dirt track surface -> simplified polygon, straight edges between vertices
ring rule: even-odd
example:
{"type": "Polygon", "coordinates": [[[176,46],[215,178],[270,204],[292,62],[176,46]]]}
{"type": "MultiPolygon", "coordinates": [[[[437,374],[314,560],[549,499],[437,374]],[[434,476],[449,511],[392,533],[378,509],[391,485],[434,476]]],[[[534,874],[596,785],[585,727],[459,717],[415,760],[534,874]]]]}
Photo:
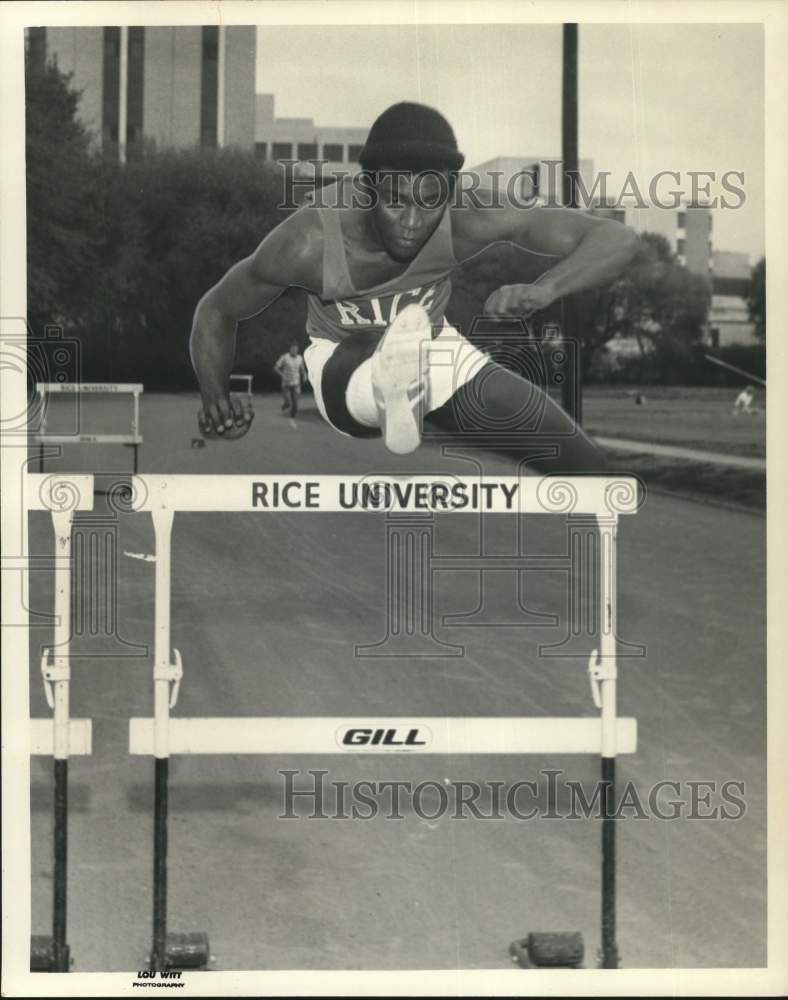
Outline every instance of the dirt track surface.
{"type": "MultiPolygon", "coordinates": [[[[283,769],[298,769],[301,788],[311,767],[329,770],[326,780],[538,781],[540,769],[560,769],[559,785],[574,779],[590,790],[599,760],[583,757],[181,757],[171,762],[170,929],[208,931],[217,969],[508,968],[508,943],[532,930],[581,929],[590,966],[599,945],[599,822],[591,819],[422,819],[406,806],[403,820],[283,819],[283,769]]],[[[177,716],[350,715],[593,715],[586,670],[591,641],[578,643],[578,657],[539,657],[539,646],[559,642],[564,632],[537,615],[566,615],[567,585],[562,573],[445,571],[434,577],[435,639],[465,649],[462,656],[418,658],[354,657],[354,645],[376,643],[385,637],[385,518],[377,514],[187,515],[175,515],[172,643],[182,651],[185,672],[177,716]]],[[[725,781],[744,782],[745,815],[737,820],[628,818],[619,823],[619,946],[626,967],[759,966],[766,960],[764,519],[658,496],[620,524],[619,636],[645,647],[645,656],[620,660],[619,712],[639,719],[639,751],[619,759],[620,787],[630,780],[644,800],[661,779],[680,783],[665,798],[690,803],[693,781],[718,784],[703,812],[723,804],[718,787],[725,781]]],[[[137,970],[149,952],[151,919],[153,763],[127,754],[128,718],[152,715],[153,565],[122,554],[154,551],[148,515],[123,515],[117,524],[116,633],[76,636],[74,644],[72,714],[94,719],[94,755],[70,763],[69,939],[78,971],[137,970]]],[[[277,397],[261,398],[253,431],[243,442],[191,449],[196,399],[147,395],[143,407],[142,472],[333,473],[475,471],[472,465],[426,446],[415,456],[395,460],[375,441],[351,441],[334,434],[309,410],[293,429],[279,414],[277,397]]],[[[51,761],[32,760],[34,932],[48,932],[51,902],[51,761]]],[[[472,515],[451,514],[434,525],[434,552],[443,555],[516,552],[515,517],[488,517],[482,531],[472,515]]],[[[51,574],[32,574],[31,714],[48,717],[38,670],[39,649],[51,641],[50,626],[34,615],[52,610],[51,574]]],[[[565,521],[557,517],[536,517],[525,528],[527,551],[564,551],[565,521]]],[[[52,536],[45,514],[30,518],[32,554],[51,553],[52,536]]],[[[506,459],[484,456],[485,475],[512,473],[506,459]]]]}

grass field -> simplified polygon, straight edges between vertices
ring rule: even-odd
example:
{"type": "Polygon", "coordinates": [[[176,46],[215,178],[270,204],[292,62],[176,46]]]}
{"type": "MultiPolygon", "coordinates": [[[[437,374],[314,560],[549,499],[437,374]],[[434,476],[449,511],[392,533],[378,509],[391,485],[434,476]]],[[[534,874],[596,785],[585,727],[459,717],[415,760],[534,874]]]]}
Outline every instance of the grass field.
{"type": "MultiPolygon", "coordinates": [[[[607,436],[749,457],[764,457],[766,440],[765,393],[758,389],[754,405],[760,411],[750,416],[731,414],[736,390],[701,387],[672,387],[646,386],[636,390],[625,387],[591,386],[584,390],[583,428],[593,436],[607,436]],[[635,404],[635,391],[639,391],[647,398],[644,405],[635,404]]],[[[615,452],[610,455],[615,468],[640,476],[648,487],[671,492],[687,497],[764,511],[766,503],[766,476],[762,472],[644,454],[615,452]]]]}
{"type": "Polygon", "coordinates": [[[725,388],[644,386],[637,389],[622,387],[592,386],[584,388],[584,429],[593,435],[606,435],[662,444],[671,444],[737,455],[760,457],[765,455],[765,392],[758,389],[753,406],[761,412],[748,416],[734,416],[732,410],[737,390],[725,388]],[[644,405],[635,404],[635,392],[641,392],[647,399],[644,405]]]}

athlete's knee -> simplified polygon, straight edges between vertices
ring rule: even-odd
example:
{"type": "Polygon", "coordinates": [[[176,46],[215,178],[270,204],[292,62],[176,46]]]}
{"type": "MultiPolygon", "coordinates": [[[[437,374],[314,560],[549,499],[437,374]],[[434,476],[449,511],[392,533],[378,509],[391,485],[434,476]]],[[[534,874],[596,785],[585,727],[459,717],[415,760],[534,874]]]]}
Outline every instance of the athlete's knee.
{"type": "Polygon", "coordinates": [[[370,408],[370,415],[375,413],[371,392],[364,394],[363,389],[363,380],[356,377],[375,349],[377,338],[357,333],[338,344],[323,368],[321,379],[321,392],[326,418],[334,428],[352,437],[365,438],[381,436],[379,428],[359,419],[364,414],[359,412],[370,408]],[[354,395],[369,396],[369,407],[362,406],[364,399],[351,400],[354,395]]]}
{"type": "Polygon", "coordinates": [[[493,362],[488,362],[454,392],[444,405],[430,415],[438,419],[451,416],[459,429],[474,431],[536,433],[540,431],[571,432],[573,425],[570,417],[556,405],[542,388],[493,362]]]}

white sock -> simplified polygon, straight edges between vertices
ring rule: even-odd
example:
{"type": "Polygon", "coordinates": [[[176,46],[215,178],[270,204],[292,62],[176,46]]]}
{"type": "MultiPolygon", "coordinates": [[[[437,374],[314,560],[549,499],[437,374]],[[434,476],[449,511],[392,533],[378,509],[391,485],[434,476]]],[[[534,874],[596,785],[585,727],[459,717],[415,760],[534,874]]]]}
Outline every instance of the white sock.
{"type": "MultiPolygon", "coordinates": [[[[426,374],[427,380],[426,413],[440,407],[461,387],[489,362],[488,356],[472,345],[447,323],[441,333],[429,348],[426,374]]],[[[366,359],[352,374],[347,385],[345,401],[351,416],[360,424],[367,427],[379,427],[379,417],[372,390],[371,359],[366,359]]]]}
{"type": "Polygon", "coordinates": [[[379,421],[378,413],[374,398],[372,388],[371,359],[367,359],[353,371],[348,383],[345,399],[347,408],[352,417],[360,424],[367,427],[379,427],[379,421]]]}

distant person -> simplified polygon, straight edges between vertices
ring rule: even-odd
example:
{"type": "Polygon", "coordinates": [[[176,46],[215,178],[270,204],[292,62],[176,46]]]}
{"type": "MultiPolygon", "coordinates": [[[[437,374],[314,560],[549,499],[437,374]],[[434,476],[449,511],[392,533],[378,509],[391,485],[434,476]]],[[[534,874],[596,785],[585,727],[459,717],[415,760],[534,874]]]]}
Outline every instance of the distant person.
{"type": "Polygon", "coordinates": [[[739,393],[734,404],[733,415],[737,415],[741,412],[749,415],[755,412],[752,408],[752,404],[754,397],[754,390],[753,386],[749,385],[739,393]]]}
{"type": "Polygon", "coordinates": [[[289,408],[289,415],[292,421],[296,417],[298,408],[298,397],[306,377],[306,371],[303,358],[300,354],[298,346],[295,342],[290,345],[289,351],[281,356],[275,364],[274,369],[280,376],[284,401],[282,409],[289,408]]]}

